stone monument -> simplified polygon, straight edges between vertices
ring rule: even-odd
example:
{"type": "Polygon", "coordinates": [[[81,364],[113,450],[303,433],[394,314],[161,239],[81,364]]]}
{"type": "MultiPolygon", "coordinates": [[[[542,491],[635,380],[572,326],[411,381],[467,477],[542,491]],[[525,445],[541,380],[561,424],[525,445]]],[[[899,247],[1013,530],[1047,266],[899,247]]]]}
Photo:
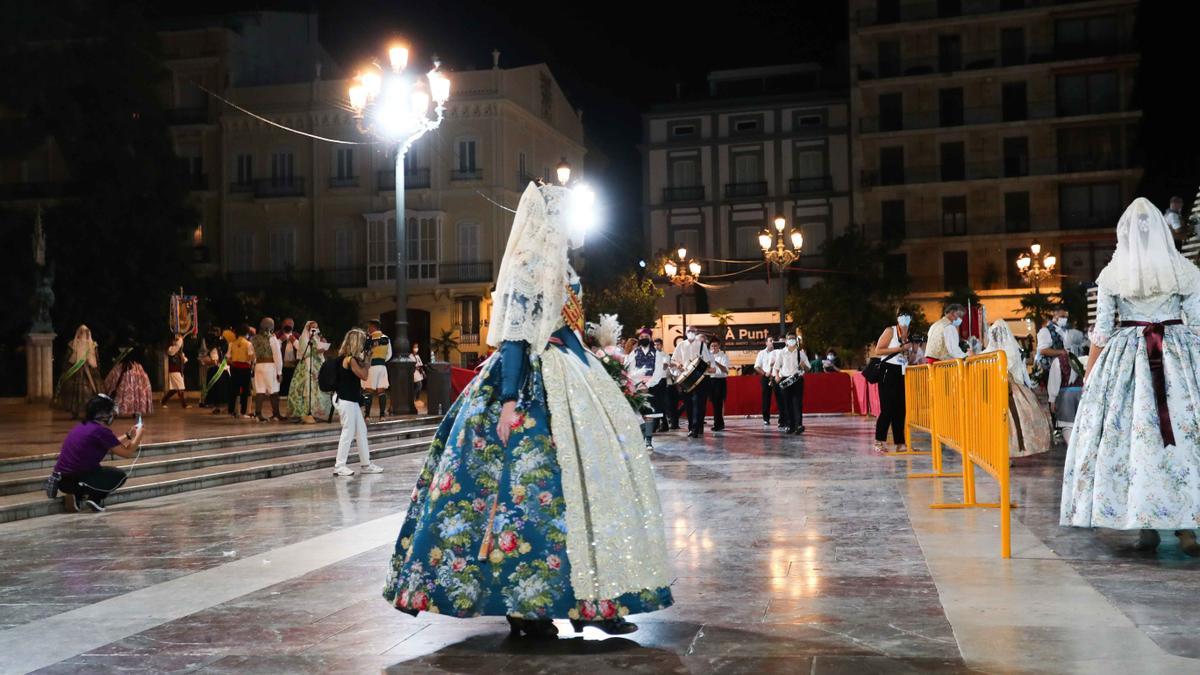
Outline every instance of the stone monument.
{"type": "Polygon", "coordinates": [[[53,365],[53,345],[56,335],[52,326],[51,312],[55,299],[53,291],[54,271],[52,263],[47,266],[45,236],[40,205],[35,220],[32,240],[34,260],[37,268],[35,289],[31,299],[31,328],[26,340],[27,376],[26,399],[30,403],[47,402],[52,398],[54,390],[53,365]]]}

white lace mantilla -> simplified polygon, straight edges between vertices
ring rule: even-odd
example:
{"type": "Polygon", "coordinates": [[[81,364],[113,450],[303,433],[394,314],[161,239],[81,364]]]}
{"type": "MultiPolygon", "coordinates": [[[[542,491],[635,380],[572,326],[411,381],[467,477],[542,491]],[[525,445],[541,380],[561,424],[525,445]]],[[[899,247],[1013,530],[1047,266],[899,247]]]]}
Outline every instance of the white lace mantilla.
{"type": "Polygon", "coordinates": [[[573,354],[550,348],[543,352],[541,361],[566,506],[567,544],[573,590],[579,600],[611,599],[623,594],[668,586],[671,580],[662,515],[649,456],[644,448],[640,427],[641,422],[602,365],[590,355],[586,366],[573,354]]]}

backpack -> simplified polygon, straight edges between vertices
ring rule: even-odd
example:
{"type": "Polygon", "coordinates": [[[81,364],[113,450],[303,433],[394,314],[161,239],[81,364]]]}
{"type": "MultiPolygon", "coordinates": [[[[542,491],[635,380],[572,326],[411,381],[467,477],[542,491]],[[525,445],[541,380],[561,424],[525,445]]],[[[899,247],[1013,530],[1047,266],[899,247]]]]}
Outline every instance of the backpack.
{"type": "Polygon", "coordinates": [[[327,359],[321,367],[318,373],[317,381],[318,389],[324,393],[334,393],[337,389],[340,364],[340,358],[335,359],[327,359]]]}

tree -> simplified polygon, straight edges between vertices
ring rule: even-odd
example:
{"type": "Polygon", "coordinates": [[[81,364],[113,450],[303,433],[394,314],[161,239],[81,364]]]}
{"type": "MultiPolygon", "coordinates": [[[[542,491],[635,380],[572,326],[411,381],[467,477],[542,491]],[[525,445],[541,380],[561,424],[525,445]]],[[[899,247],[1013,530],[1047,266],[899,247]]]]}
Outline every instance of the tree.
{"type": "Polygon", "coordinates": [[[453,329],[443,329],[440,337],[431,339],[431,347],[433,351],[441,356],[443,361],[450,362],[450,351],[458,351],[459,347],[459,341],[453,329]]]}
{"type": "MultiPolygon", "coordinates": [[[[1036,330],[1040,330],[1043,325],[1048,321],[1052,313],[1058,305],[1051,296],[1040,292],[1030,292],[1021,298],[1020,303],[1023,311],[1022,318],[1033,323],[1036,330]]],[[[1086,308],[1083,315],[1086,316],[1086,308]]]]}
{"type": "Polygon", "coordinates": [[[657,300],[663,296],[663,292],[649,279],[639,279],[636,273],[630,272],[618,278],[616,283],[597,292],[586,293],[584,297],[585,312],[590,321],[598,321],[600,314],[616,314],[623,326],[627,334],[631,334],[643,326],[653,326],[658,319],[657,300]]]}
{"type": "Polygon", "coordinates": [[[1058,300],[1062,307],[1067,310],[1071,318],[1079,325],[1086,326],[1088,314],[1088,302],[1087,295],[1088,285],[1083,283],[1070,283],[1065,280],[1058,296],[1058,300]]]}
{"type": "Polygon", "coordinates": [[[802,331],[808,344],[837,349],[841,353],[855,355],[865,346],[875,341],[884,327],[894,323],[897,309],[901,304],[907,289],[907,280],[899,281],[884,273],[887,247],[867,240],[858,226],[852,226],[843,234],[827,242],[823,248],[829,274],[813,286],[793,293],[788,297],[787,308],[802,331]]]}
{"type": "Polygon", "coordinates": [[[717,324],[723,333],[728,324],[734,321],[732,311],[721,308],[712,311],[710,315],[717,320],[717,324]]]}
{"type": "Polygon", "coordinates": [[[951,290],[949,295],[944,302],[945,305],[953,304],[957,303],[965,307],[977,307],[981,301],[980,296],[969,286],[960,286],[951,290]]]}

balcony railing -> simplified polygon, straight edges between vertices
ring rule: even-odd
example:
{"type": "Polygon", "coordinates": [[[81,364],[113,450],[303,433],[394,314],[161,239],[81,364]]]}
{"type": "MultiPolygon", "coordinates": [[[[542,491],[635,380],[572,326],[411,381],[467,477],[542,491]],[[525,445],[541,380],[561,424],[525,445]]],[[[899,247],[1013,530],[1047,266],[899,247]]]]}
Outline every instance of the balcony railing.
{"type": "Polygon", "coordinates": [[[990,106],[969,107],[947,113],[938,110],[911,112],[902,115],[865,117],[860,120],[860,132],[869,133],[919,130],[1011,122],[1053,118],[1066,116],[1057,113],[1055,103],[1051,101],[1027,103],[1024,107],[998,105],[990,106]]]}
{"type": "Polygon", "coordinates": [[[1025,55],[999,49],[961,54],[940,54],[904,57],[882,62],[863,62],[858,64],[858,76],[861,81],[928,75],[1062,61],[1111,56],[1133,52],[1132,40],[1122,39],[1103,43],[1091,43],[1080,45],[1049,45],[1039,50],[1031,50],[1025,55]]]}
{"type": "Polygon", "coordinates": [[[493,278],[493,266],[491,260],[481,262],[459,263],[444,263],[439,266],[439,281],[446,284],[455,283],[473,283],[490,282],[493,278]]]}
{"type": "Polygon", "coordinates": [[[460,345],[476,345],[480,344],[480,336],[478,332],[473,333],[462,333],[458,341],[460,345]]]}
{"type": "Polygon", "coordinates": [[[335,176],[329,178],[329,188],[341,188],[358,187],[360,182],[359,177],[353,176],[335,176]]]}
{"type": "Polygon", "coordinates": [[[254,196],[259,198],[294,197],[305,196],[305,178],[290,176],[284,177],[262,179],[254,181],[254,196]]]}
{"type": "Polygon", "coordinates": [[[701,185],[699,186],[677,187],[667,187],[663,188],[663,201],[667,203],[677,202],[698,201],[703,201],[705,198],[705,187],[701,185]]]}
{"type": "Polygon", "coordinates": [[[195,108],[183,108],[167,109],[164,112],[168,125],[187,125],[204,124],[208,122],[208,111],[207,107],[197,107],[195,108]]]}
{"type": "Polygon", "coordinates": [[[881,170],[863,170],[860,177],[862,187],[984,180],[992,179],[1122,170],[1136,168],[1136,163],[1129,159],[1110,155],[1065,155],[1051,158],[1030,158],[1022,156],[1003,157],[992,161],[951,165],[908,166],[881,170]]]}
{"type": "Polygon", "coordinates": [[[881,13],[877,5],[861,9],[856,13],[857,25],[863,27],[963,16],[971,16],[1067,4],[1087,0],[964,0],[960,2],[948,2],[926,1],[899,3],[893,8],[897,11],[889,13],[881,13]]]}
{"type": "Polygon", "coordinates": [[[452,170],[450,178],[454,181],[483,180],[483,173],[482,169],[476,168],[472,169],[452,170]]]}
{"type": "Polygon", "coordinates": [[[337,288],[367,288],[367,270],[365,265],[359,267],[312,270],[285,269],[279,270],[263,270],[228,272],[225,277],[236,290],[255,290],[278,284],[285,284],[295,282],[310,283],[337,288]]]}
{"type": "Polygon", "coordinates": [[[830,176],[822,176],[820,177],[795,178],[789,179],[789,193],[795,195],[821,193],[832,191],[832,180],[830,176]]]}
{"type": "Polygon", "coordinates": [[[734,198],[753,197],[766,195],[768,190],[767,183],[764,181],[760,182],[730,183],[725,185],[725,194],[726,198],[734,198]]]}
{"type": "MultiPolygon", "coordinates": [[[[431,186],[430,169],[417,169],[410,172],[406,171],[404,175],[405,190],[416,189],[426,189],[431,186]]],[[[396,186],[395,183],[395,171],[377,171],[377,180],[378,190],[394,190],[396,186]]]]}

